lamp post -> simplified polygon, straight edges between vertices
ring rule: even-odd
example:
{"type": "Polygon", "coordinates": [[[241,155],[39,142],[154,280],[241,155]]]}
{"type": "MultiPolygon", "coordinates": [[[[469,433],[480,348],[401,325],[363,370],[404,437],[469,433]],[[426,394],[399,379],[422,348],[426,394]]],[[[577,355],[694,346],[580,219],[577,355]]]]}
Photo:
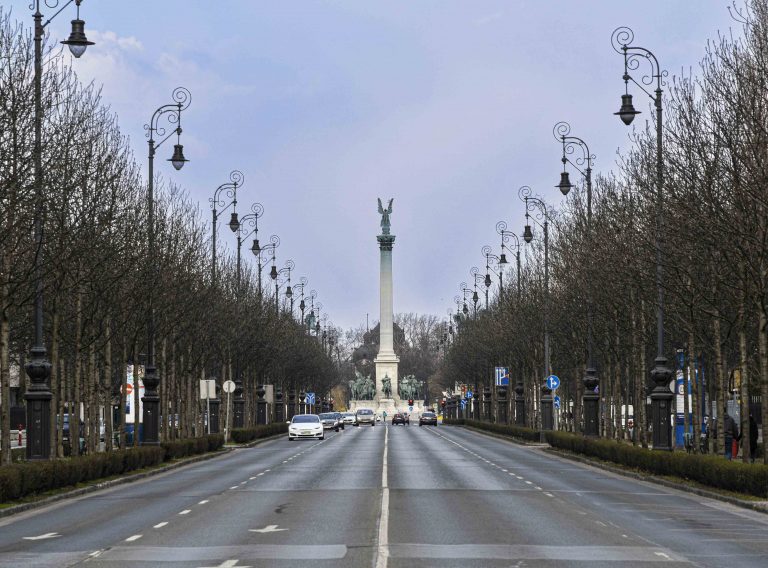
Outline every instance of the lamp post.
{"type": "MultiPolygon", "coordinates": [[[[543,313],[544,335],[544,380],[551,374],[549,334],[548,322],[549,278],[548,253],[548,232],[549,214],[545,203],[540,199],[532,195],[532,189],[528,186],[522,186],[518,193],[520,198],[525,204],[525,210],[526,224],[524,228],[523,238],[526,243],[531,243],[534,237],[530,223],[531,218],[537,224],[543,228],[544,236],[544,292],[543,313]],[[543,225],[536,219],[543,219],[543,225]],[[533,217],[529,212],[534,212],[533,217]]],[[[553,429],[553,400],[550,389],[543,385],[541,399],[542,431],[553,429]]]]}
{"type": "MultiPolygon", "coordinates": [[[[94,44],[86,39],[84,31],[84,21],[79,18],[79,10],[82,0],[69,0],[44,23],[39,0],[34,0],[30,8],[34,7],[34,151],[34,183],[35,187],[34,238],[35,249],[33,273],[35,284],[34,317],[34,340],[29,360],[25,365],[25,370],[31,382],[24,395],[27,406],[27,434],[26,459],[30,461],[51,459],[51,431],[50,408],[52,396],[49,383],[51,368],[43,338],[43,253],[45,196],[43,186],[44,178],[42,160],[42,129],[43,113],[42,90],[42,44],[46,26],[74,1],[77,9],[77,18],[71,21],[71,35],[62,44],[67,45],[75,58],[81,57],[89,45],[94,44]]],[[[45,4],[54,10],[59,4],[59,0],[48,0],[45,4]]]]}
{"type": "Polygon", "coordinates": [[[144,436],[143,445],[158,445],[160,420],[159,397],[157,390],[160,381],[155,364],[155,320],[153,292],[156,279],[155,223],[154,174],[154,157],[157,149],[173,135],[177,136],[173,154],[169,160],[177,171],[181,169],[187,161],[183,154],[183,146],[180,142],[181,129],[181,113],[191,104],[191,95],[187,89],[178,86],[172,93],[173,103],[162,105],[154,112],[149,123],[143,127],[147,132],[149,150],[148,159],[148,190],[147,194],[148,218],[148,248],[149,278],[151,283],[148,287],[148,342],[147,361],[144,380],[145,394],[142,398],[143,406],[143,422],[144,436]],[[159,123],[163,118],[171,125],[176,125],[166,136],[165,127],[159,123]],[[157,144],[154,138],[155,133],[162,139],[157,144]]]}
{"type": "Polygon", "coordinates": [[[620,110],[616,113],[626,125],[630,125],[639,111],[636,111],[632,103],[632,96],[628,91],[628,84],[630,80],[653,100],[656,113],[656,194],[657,202],[655,236],[657,304],[657,354],[651,376],[655,386],[651,393],[653,450],[673,451],[670,414],[673,396],[668,386],[673,373],[668,366],[668,361],[664,354],[664,309],[662,253],[663,245],[663,144],[662,121],[662,88],[667,71],[662,71],[657,58],[650,50],[642,47],[630,45],[634,40],[634,33],[629,27],[619,27],[612,33],[611,42],[613,47],[624,59],[624,72],[625,92],[622,96],[622,104],[620,110]],[[652,76],[647,83],[645,78],[639,83],[630,75],[630,71],[638,70],[643,57],[651,66],[652,76]],[[651,83],[655,78],[656,88],[652,94],[642,85],[651,83]]]}
{"type": "Polygon", "coordinates": [[[502,263],[502,258],[492,253],[492,248],[486,244],[481,250],[481,254],[486,258],[486,272],[484,280],[484,284],[486,288],[486,299],[487,297],[487,291],[491,284],[490,272],[492,272],[499,277],[499,301],[502,301],[503,291],[503,265],[506,264],[506,258],[502,263]],[[498,273],[490,266],[495,262],[499,267],[498,273]]]}
{"type": "MultiPolygon", "coordinates": [[[[258,219],[264,214],[264,208],[262,204],[258,203],[254,203],[251,207],[251,213],[246,214],[241,218],[236,232],[237,238],[237,282],[238,294],[240,290],[242,273],[241,262],[241,251],[242,243],[252,235],[254,235],[254,243],[258,245],[258,219]],[[248,232],[244,233],[243,227],[252,227],[248,232]]],[[[251,250],[253,251],[253,246],[251,250]]]]}
{"type": "MultiPolygon", "coordinates": [[[[229,181],[221,185],[215,190],[212,198],[208,198],[212,209],[212,253],[211,276],[212,286],[215,286],[217,277],[217,236],[218,214],[224,212],[231,206],[233,209],[229,225],[230,229],[235,233],[239,233],[240,223],[236,210],[237,202],[237,189],[244,183],[244,175],[238,170],[233,170],[229,176],[229,181]],[[227,198],[229,202],[225,201],[227,198]]],[[[239,283],[239,271],[238,273],[238,285],[239,283]]]]}
{"type": "Polygon", "coordinates": [[[504,250],[512,250],[505,244],[509,241],[510,237],[514,239],[515,245],[515,250],[517,281],[517,290],[518,300],[520,299],[521,291],[521,268],[520,251],[521,245],[518,236],[513,232],[507,229],[507,223],[503,220],[496,223],[496,229],[502,238],[501,245],[500,264],[507,264],[506,253],[505,255],[504,250]]]}
{"type": "Polygon", "coordinates": [[[291,272],[295,267],[295,263],[291,259],[287,260],[282,268],[278,270],[274,262],[274,257],[273,259],[273,263],[270,275],[274,282],[275,288],[275,301],[276,313],[279,314],[279,287],[280,283],[279,278],[282,274],[287,274],[287,278],[285,281],[290,289],[290,276],[291,272]]]}
{"type": "Polygon", "coordinates": [[[488,289],[491,283],[490,281],[490,277],[486,278],[482,275],[477,267],[472,267],[470,270],[471,275],[473,276],[474,284],[474,290],[476,295],[478,283],[486,286],[485,291],[485,309],[488,310],[489,298],[489,293],[488,289]]]}
{"type": "Polygon", "coordinates": [[[460,282],[460,288],[463,294],[464,300],[463,312],[465,316],[468,314],[466,302],[467,295],[468,293],[473,302],[473,319],[476,319],[477,315],[477,303],[479,299],[476,288],[476,282],[474,286],[474,290],[467,288],[466,282],[460,282]]]}
{"type": "Polygon", "coordinates": [[[255,237],[251,248],[252,253],[257,257],[258,281],[258,287],[259,297],[262,298],[262,270],[270,261],[274,264],[276,248],[280,245],[280,238],[276,235],[271,235],[269,239],[270,243],[261,248],[258,238],[255,237]],[[262,252],[266,252],[272,252],[271,257],[266,257],[262,262],[262,252]]]}
{"type": "MultiPolygon", "coordinates": [[[[565,197],[574,186],[570,182],[567,164],[571,164],[584,177],[587,196],[587,247],[592,246],[592,166],[595,156],[591,153],[587,144],[581,138],[571,135],[571,127],[567,122],[561,121],[554,126],[553,132],[555,139],[562,144],[562,157],[563,169],[560,181],[557,187],[565,197]],[[581,154],[576,156],[575,161],[567,157],[575,153],[577,147],[581,150],[581,154]]],[[[591,282],[591,278],[587,278],[587,361],[585,375],[583,379],[585,390],[582,398],[584,418],[584,434],[588,436],[599,436],[599,395],[594,392],[599,383],[593,357],[593,294],[591,282]]]]}
{"type": "Polygon", "coordinates": [[[291,299],[292,305],[291,303],[292,315],[293,313],[293,299],[298,292],[300,295],[300,299],[299,306],[301,313],[301,318],[300,320],[303,324],[303,313],[306,306],[304,302],[304,289],[308,282],[308,278],[301,276],[298,284],[294,285],[293,290],[293,295],[291,299]]]}

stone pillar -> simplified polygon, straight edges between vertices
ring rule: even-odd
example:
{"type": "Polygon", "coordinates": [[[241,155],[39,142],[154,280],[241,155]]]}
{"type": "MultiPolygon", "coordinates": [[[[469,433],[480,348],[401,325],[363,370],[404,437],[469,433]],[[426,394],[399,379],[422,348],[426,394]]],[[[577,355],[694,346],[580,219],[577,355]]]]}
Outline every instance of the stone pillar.
{"type": "Polygon", "coordinates": [[[554,418],[553,411],[553,401],[552,391],[545,384],[541,388],[541,397],[540,401],[541,407],[541,442],[545,441],[544,431],[552,431],[554,418]]]}
{"type": "Polygon", "coordinates": [[[241,379],[240,380],[235,381],[236,388],[235,386],[233,405],[233,428],[243,428],[245,419],[244,411],[245,405],[245,400],[243,396],[243,387],[241,379]]]}
{"type": "Polygon", "coordinates": [[[304,390],[302,389],[299,393],[299,414],[306,414],[307,412],[306,398],[306,394],[304,390]]]}
{"type": "Polygon", "coordinates": [[[486,421],[491,422],[492,417],[491,414],[491,403],[492,393],[490,387],[486,385],[483,390],[483,419],[486,421]]]}
{"type": "Polygon", "coordinates": [[[283,394],[281,386],[276,386],[275,399],[274,415],[274,419],[276,423],[281,423],[285,421],[285,408],[283,400],[283,394]]]}
{"type": "Polygon", "coordinates": [[[595,437],[599,436],[599,395],[594,392],[599,383],[595,369],[588,369],[583,381],[585,387],[582,399],[582,404],[584,419],[584,425],[583,432],[585,436],[590,436],[595,437]]]}
{"type": "Polygon", "coordinates": [[[497,418],[498,416],[497,422],[501,424],[508,424],[508,411],[507,390],[507,386],[500,386],[497,390],[497,399],[498,409],[497,418]]]}
{"type": "Polygon", "coordinates": [[[210,415],[208,418],[210,426],[210,434],[218,434],[220,430],[219,422],[220,398],[216,398],[214,399],[210,399],[209,403],[210,409],[210,415]]]}
{"type": "Polygon", "coordinates": [[[263,384],[260,384],[257,389],[256,393],[258,397],[256,404],[256,421],[257,425],[263,425],[267,424],[267,401],[263,398],[266,391],[263,384]]]}
{"type": "Polygon", "coordinates": [[[291,420],[296,413],[296,392],[294,388],[291,388],[288,393],[288,400],[287,417],[286,415],[287,420],[291,420]]]}
{"type": "Polygon", "coordinates": [[[514,390],[516,394],[515,399],[515,424],[522,427],[525,427],[526,420],[525,411],[525,407],[524,388],[522,380],[518,380],[514,390]]]}
{"type": "Polygon", "coordinates": [[[375,399],[379,400],[383,391],[383,380],[385,376],[391,378],[393,393],[392,398],[398,400],[399,383],[398,376],[398,367],[399,359],[394,351],[393,314],[392,252],[395,236],[388,234],[377,235],[380,251],[380,341],[379,352],[374,360],[376,372],[375,381],[376,390],[375,399]]]}

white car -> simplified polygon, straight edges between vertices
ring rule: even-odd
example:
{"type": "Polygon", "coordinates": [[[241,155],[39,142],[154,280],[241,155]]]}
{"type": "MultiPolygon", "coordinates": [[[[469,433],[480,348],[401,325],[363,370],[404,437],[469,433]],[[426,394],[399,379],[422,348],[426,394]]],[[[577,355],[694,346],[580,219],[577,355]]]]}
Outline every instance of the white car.
{"type": "Polygon", "coordinates": [[[324,439],[324,432],[323,425],[318,415],[312,414],[300,414],[294,416],[289,423],[288,432],[289,441],[302,438],[324,439]]]}
{"type": "Polygon", "coordinates": [[[344,412],[346,413],[342,413],[342,420],[344,424],[348,424],[355,425],[356,423],[356,417],[355,413],[349,412],[344,412]]]}

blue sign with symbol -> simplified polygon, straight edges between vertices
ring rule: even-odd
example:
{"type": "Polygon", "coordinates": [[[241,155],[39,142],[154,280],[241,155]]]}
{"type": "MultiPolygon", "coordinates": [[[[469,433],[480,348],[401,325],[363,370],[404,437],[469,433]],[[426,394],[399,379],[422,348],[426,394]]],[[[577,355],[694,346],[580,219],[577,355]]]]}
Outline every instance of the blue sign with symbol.
{"type": "Polygon", "coordinates": [[[413,412],[414,407],[412,406],[407,407],[409,408],[409,412],[413,412]]]}
{"type": "Polygon", "coordinates": [[[561,401],[560,397],[556,395],[553,400],[554,402],[554,407],[558,409],[561,407],[561,401]]]}
{"type": "Polygon", "coordinates": [[[560,380],[557,376],[553,375],[550,375],[546,380],[546,384],[549,389],[554,391],[555,390],[560,386],[560,380]]]}
{"type": "Polygon", "coordinates": [[[472,391],[467,391],[466,396],[467,399],[471,399],[473,398],[473,394],[472,391]]]}
{"type": "Polygon", "coordinates": [[[462,399],[461,401],[460,399],[460,404],[462,409],[464,409],[466,405],[466,401],[462,399]]]}
{"type": "Polygon", "coordinates": [[[306,396],[306,403],[309,404],[315,404],[315,393],[313,392],[307,392],[305,396],[306,396]]]}
{"type": "Polygon", "coordinates": [[[504,367],[495,367],[495,386],[509,386],[509,373],[508,368],[504,367]]]}

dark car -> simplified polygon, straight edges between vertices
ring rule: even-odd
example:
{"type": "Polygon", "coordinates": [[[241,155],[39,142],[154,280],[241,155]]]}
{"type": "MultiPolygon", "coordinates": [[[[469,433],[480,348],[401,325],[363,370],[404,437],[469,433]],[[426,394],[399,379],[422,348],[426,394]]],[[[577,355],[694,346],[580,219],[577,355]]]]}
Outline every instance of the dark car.
{"type": "Polygon", "coordinates": [[[345,429],[344,417],[343,417],[342,413],[338,412],[334,412],[335,418],[336,416],[338,426],[343,430],[345,429]]]}
{"type": "Polygon", "coordinates": [[[392,425],[395,425],[400,424],[404,425],[406,424],[406,420],[405,416],[401,413],[397,413],[393,415],[392,420],[392,425]]]}
{"type": "Polygon", "coordinates": [[[437,415],[433,412],[424,412],[420,415],[419,422],[419,426],[428,425],[432,425],[437,426],[437,415]]]}

